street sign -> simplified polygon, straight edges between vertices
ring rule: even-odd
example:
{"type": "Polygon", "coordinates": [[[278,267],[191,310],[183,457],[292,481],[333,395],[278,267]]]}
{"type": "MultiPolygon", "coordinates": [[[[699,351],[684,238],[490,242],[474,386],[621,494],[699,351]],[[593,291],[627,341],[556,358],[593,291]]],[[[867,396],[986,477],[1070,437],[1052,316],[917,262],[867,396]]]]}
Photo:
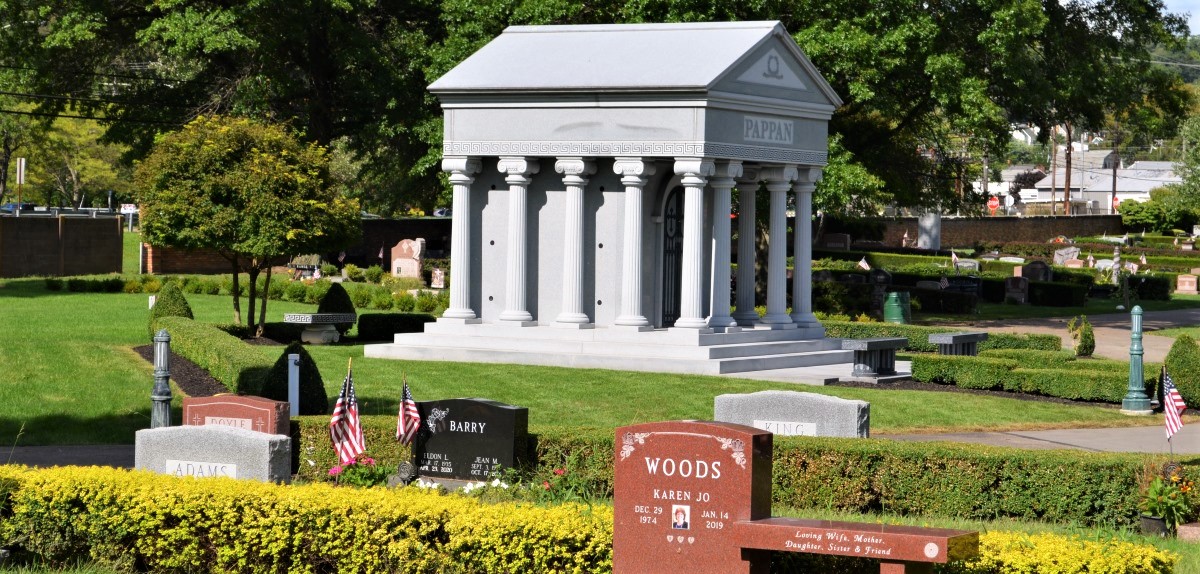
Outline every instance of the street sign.
{"type": "Polygon", "coordinates": [[[1000,202],[997,196],[991,196],[987,202],[987,207],[992,210],[998,209],[1000,205],[1000,202]]]}
{"type": "Polygon", "coordinates": [[[135,204],[120,204],[120,214],[138,214],[138,206],[135,204]]]}
{"type": "Polygon", "coordinates": [[[17,162],[16,183],[19,185],[23,185],[25,182],[26,158],[20,157],[22,158],[17,158],[17,162]]]}
{"type": "Polygon", "coordinates": [[[1114,196],[1112,202],[1112,204],[1114,211],[1119,208],[1120,200],[1118,197],[1114,196]]]}

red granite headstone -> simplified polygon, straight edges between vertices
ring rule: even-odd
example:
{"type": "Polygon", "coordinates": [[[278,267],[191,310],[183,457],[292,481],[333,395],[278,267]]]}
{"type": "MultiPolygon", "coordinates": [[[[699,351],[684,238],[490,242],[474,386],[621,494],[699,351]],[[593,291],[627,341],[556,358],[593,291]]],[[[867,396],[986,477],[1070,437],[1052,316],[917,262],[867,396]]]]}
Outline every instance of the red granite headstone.
{"type": "Polygon", "coordinates": [[[772,433],[731,423],[679,421],[643,424],[616,429],[613,554],[614,574],[670,571],[693,574],[702,572],[747,573],[757,572],[730,538],[730,531],[736,521],[766,518],[770,514],[772,433]]]}
{"type": "Polygon", "coordinates": [[[731,423],[680,421],[642,424],[617,429],[614,496],[613,574],[655,572],[760,574],[770,570],[770,551],[814,553],[880,559],[880,574],[912,574],[932,572],[931,565],[978,555],[978,533],[969,531],[771,517],[772,433],[731,423]]]}
{"type": "Polygon", "coordinates": [[[229,426],[273,434],[289,435],[290,407],[289,403],[252,396],[218,395],[210,397],[184,397],[183,402],[183,424],[188,425],[216,425],[229,426]]]}

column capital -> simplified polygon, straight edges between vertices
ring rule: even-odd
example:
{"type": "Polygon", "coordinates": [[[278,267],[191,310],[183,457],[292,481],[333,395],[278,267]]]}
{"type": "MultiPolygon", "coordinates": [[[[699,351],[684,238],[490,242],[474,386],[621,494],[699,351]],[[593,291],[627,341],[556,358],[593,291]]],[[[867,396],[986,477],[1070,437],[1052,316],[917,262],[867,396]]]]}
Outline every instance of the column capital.
{"type": "Polygon", "coordinates": [[[567,177],[574,176],[579,176],[586,181],[586,176],[594,174],[596,171],[595,161],[589,159],[585,159],[581,157],[561,157],[556,160],[555,167],[555,171],[567,177]]]}
{"type": "Polygon", "coordinates": [[[498,163],[498,171],[510,177],[517,176],[525,178],[538,173],[540,169],[538,158],[534,157],[501,157],[498,163]]]}
{"type": "Polygon", "coordinates": [[[809,168],[805,167],[798,170],[796,182],[796,191],[810,193],[815,189],[816,183],[823,177],[823,170],[820,168],[809,168]]]}
{"type": "Polygon", "coordinates": [[[731,188],[736,184],[736,180],[743,176],[743,166],[741,160],[716,161],[713,181],[711,182],[714,186],[718,185],[731,188]]]}
{"type": "Polygon", "coordinates": [[[766,181],[768,189],[777,189],[781,187],[785,190],[790,188],[792,182],[797,180],[798,176],[798,171],[795,165],[783,165],[781,166],[763,166],[760,172],[759,178],[766,181]]]}
{"type": "Polygon", "coordinates": [[[626,177],[632,177],[644,179],[656,174],[656,165],[652,162],[640,157],[617,157],[613,166],[614,173],[626,177]]]}
{"type": "Polygon", "coordinates": [[[676,158],[674,165],[674,173],[678,175],[690,175],[705,178],[712,176],[716,173],[716,168],[714,160],[707,158],[676,158]]]}
{"type": "Polygon", "coordinates": [[[762,179],[760,176],[761,166],[756,165],[742,166],[742,174],[735,179],[739,185],[752,184],[756,187],[758,182],[762,179]]]}
{"type": "Polygon", "coordinates": [[[442,159],[442,171],[469,176],[479,173],[482,169],[482,163],[479,157],[457,156],[449,156],[442,159]]]}

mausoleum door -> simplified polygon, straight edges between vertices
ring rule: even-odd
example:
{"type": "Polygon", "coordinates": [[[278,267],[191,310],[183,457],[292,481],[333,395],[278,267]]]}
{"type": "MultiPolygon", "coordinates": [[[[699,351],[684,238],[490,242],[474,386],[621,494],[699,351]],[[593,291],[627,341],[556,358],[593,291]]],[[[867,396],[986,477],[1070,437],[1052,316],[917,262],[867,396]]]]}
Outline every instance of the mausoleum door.
{"type": "Polygon", "coordinates": [[[684,189],[677,186],[668,192],[663,209],[663,224],[662,307],[662,317],[661,326],[672,327],[680,316],[681,308],[681,294],[684,212],[684,189]]]}

